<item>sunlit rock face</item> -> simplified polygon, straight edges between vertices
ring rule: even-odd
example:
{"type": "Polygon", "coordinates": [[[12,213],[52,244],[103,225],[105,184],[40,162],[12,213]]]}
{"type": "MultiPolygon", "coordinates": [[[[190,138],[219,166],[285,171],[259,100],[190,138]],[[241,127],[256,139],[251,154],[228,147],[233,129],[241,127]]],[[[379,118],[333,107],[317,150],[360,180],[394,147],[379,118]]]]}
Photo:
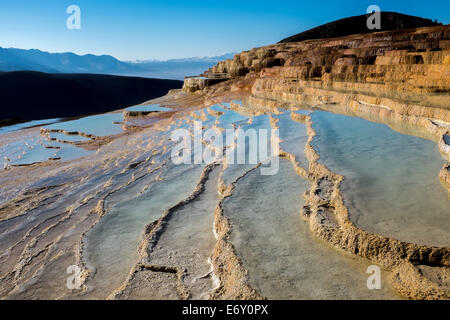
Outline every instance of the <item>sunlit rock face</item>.
{"type": "MultiPolygon", "coordinates": [[[[245,75],[249,76],[253,73],[259,73],[257,82],[252,89],[252,93],[262,95],[267,91],[267,96],[290,98],[294,99],[299,95],[308,98],[308,89],[323,89],[358,94],[368,94],[375,101],[370,103],[383,104],[381,98],[403,99],[410,103],[432,107],[448,108],[445,94],[449,88],[450,30],[448,25],[415,29],[410,31],[382,32],[373,34],[357,35],[334,39],[310,40],[300,42],[284,43],[254,49],[237,54],[234,59],[221,62],[209,70],[205,74],[225,73],[234,78],[245,75]]],[[[327,95],[325,90],[322,94],[311,92],[316,99],[327,95]]],[[[429,112],[435,112],[431,107],[429,112]]]]}
{"type": "Polygon", "coordinates": [[[183,85],[182,90],[186,92],[193,92],[204,89],[209,86],[228,80],[229,76],[227,73],[217,73],[211,74],[205,73],[204,76],[186,77],[183,85]]]}
{"type": "Polygon", "coordinates": [[[407,31],[400,31],[280,44],[249,50],[208,70],[198,79],[185,81],[185,87],[142,105],[106,114],[63,122],[50,120],[39,125],[0,131],[0,151],[6,165],[0,174],[0,297],[7,299],[251,299],[274,298],[299,299],[449,299],[450,256],[448,218],[450,109],[448,105],[450,33],[448,25],[407,31]],[[250,148],[237,148],[237,139],[247,130],[254,129],[256,138],[271,130],[277,130],[280,136],[266,140],[269,151],[278,143],[279,169],[272,175],[262,175],[268,155],[257,155],[256,163],[230,164],[220,158],[212,162],[177,164],[172,161],[177,142],[171,134],[181,128],[192,138],[196,124],[203,130],[213,129],[223,135],[229,130],[242,130],[233,140],[220,144],[218,140],[201,137],[202,150],[250,158],[250,148]],[[368,268],[376,266],[381,270],[381,289],[371,290],[367,286],[368,268]],[[216,78],[218,82],[203,81],[216,78]]]}

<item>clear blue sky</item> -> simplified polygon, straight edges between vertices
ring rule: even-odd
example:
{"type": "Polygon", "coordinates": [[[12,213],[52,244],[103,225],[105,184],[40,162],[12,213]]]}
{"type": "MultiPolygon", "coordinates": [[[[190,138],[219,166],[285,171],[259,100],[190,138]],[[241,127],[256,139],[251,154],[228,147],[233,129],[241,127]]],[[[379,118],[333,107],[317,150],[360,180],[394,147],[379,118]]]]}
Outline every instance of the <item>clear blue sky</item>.
{"type": "Polygon", "coordinates": [[[394,11],[438,20],[445,24],[450,23],[450,0],[430,1],[417,0],[383,1],[350,0],[346,1],[258,0],[130,0],[126,1],[110,0],[0,0],[0,47],[35,48],[52,52],[61,52],[70,51],[80,54],[109,54],[123,60],[148,59],[165,59],[197,56],[216,55],[227,52],[236,52],[276,42],[283,38],[333,20],[354,15],[364,14],[369,5],[375,4],[381,7],[382,11],[394,11]],[[81,8],[81,30],[67,30],[66,25],[67,14],[66,8],[73,3],[81,8]]]}

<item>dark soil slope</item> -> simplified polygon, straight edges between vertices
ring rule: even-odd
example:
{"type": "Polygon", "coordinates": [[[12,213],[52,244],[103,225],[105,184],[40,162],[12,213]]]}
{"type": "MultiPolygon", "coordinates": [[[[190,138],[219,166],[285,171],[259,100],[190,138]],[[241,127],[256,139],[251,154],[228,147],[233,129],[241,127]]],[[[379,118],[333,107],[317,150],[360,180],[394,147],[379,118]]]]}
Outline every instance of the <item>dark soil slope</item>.
{"type": "Polygon", "coordinates": [[[175,80],[153,79],[145,78],[90,74],[54,74],[26,71],[18,71],[16,72],[0,72],[0,119],[29,120],[62,117],[68,117],[106,112],[140,103],[153,98],[165,95],[169,89],[181,88],[183,82],[175,80]]]}
{"type": "Polygon", "coordinates": [[[399,30],[431,26],[440,25],[440,24],[429,19],[392,12],[381,12],[381,29],[375,29],[371,30],[367,28],[367,19],[371,14],[356,16],[345,18],[328,23],[284,39],[280,41],[280,43],[289,42],[296,42],[311,39],[321,39],[339,37],[355,34],[359,34],[384,31],[399,30]]]}

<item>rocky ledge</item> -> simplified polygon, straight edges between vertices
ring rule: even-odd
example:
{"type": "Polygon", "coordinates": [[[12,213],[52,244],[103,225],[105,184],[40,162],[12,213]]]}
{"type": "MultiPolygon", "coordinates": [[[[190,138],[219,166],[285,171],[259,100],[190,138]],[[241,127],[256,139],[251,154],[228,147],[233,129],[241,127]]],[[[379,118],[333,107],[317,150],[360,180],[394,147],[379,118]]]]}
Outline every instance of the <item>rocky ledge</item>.
{"type": "Polygon", "coordinates": [[[193,92],[204,89],[209,86],[222,82],[229,79],[229,75],[226,73],[211,73],[205,72],[203,75],[191,77],[185,77],[184,82],[182,89],[185,92],[193,92]]]}

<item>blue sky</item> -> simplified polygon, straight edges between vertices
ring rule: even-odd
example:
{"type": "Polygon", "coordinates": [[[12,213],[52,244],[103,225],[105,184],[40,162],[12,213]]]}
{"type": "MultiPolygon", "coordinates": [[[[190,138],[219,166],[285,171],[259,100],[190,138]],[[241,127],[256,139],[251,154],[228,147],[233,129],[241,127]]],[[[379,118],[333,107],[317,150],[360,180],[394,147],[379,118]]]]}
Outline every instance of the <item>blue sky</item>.
{"type": "Polygon", "coordinates": [[[369,5],[376,4],[384,11],[394,11],[438,20],[445,24],[450,23],[450,1],[444,0],[437,1],[409,0],[391,1],[365,0],[331,1],[273,0],[269,1],[239,0],[130,0],[126,1],[108,0],[41,0],[0,0],[0,47],[35,48],[52,52],[64,52],[69,51],[81,54],[109,54],[123,60],[180,58],[184,57],[218,55],[227,52],[236,52],[276,42],[286,37],[330,21],[349,16],[364,14],[369,5]],[[74,4],[81,8],[81,30],[70,30],[66,28],[67,13],[65,8],[74,4]]]}

